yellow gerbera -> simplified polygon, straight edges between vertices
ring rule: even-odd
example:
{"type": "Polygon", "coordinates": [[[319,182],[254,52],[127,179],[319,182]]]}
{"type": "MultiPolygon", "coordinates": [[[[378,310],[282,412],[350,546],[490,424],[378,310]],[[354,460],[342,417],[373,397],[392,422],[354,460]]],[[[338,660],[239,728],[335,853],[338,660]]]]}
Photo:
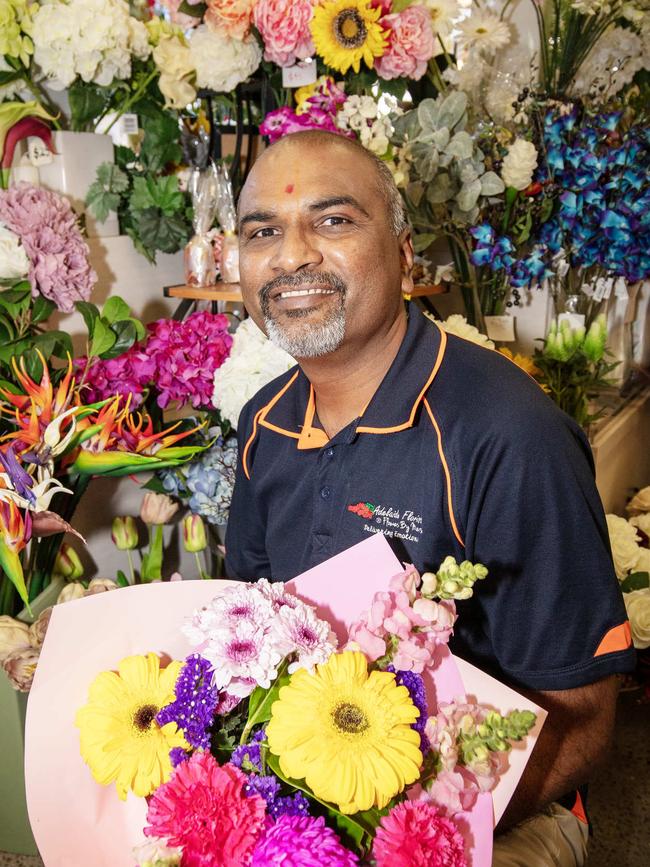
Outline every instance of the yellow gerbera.
{"type": "Polygon", "coordinates": [[[381,7],[372,8],[367,0],[326,0],[316,6],[310,23],[310,27],[316,51],[328,66],[345,74],[351,66],[358,73],[362,59],[368,67],[373,68],[375,58],[383,55],[388,45],[387,34],[377,22],[381,15],[381,7]]]}
{"type": "Polygon", "coordinates": [[[160,709],[175,700],[174,686],[183,662],[174,660],[161,672],[159,658],[152,652],[146,656],[129,656],[120,662],[117,673],[110,671],[99,674],[90,686],[88,703],[77,712],[75,723],[80,730],[81,755],[99,784],[108,785],[115,782],[118,795],[124,801],[130,789],[140,798],[149,795],[170,777],[172,769],[168,753],[172,747],[190,748],[174,722],[160,727],[154,720],[160,709]]]}
{"type": "Polygon", "coordinates": [[[273,705],[267,732],[270,751],[279,757],[280,768],[285,775],[294,779],[304,779],[318,799],[337,804],[342,813],[350,814],[376,806],[382,808],[408,785],[418,779],[422,760],[419,734],[410,726],[420,716],[405,687],[397,685],[393,673],[373,671],[369,674],[365,657],[361,652],[347,651],[331,655],[326,663],[318,665],[313,674],[302,668],[292,676],[289,684],[280,690],[279,698],[273,705]]]}

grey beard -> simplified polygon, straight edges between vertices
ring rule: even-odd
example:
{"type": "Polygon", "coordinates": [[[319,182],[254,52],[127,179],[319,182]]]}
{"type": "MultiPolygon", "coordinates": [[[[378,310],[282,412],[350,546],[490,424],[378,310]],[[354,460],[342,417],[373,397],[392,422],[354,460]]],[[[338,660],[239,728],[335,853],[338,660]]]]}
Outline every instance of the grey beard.
{"type": "Polygon", "coordinates": [[[334,274],[324,273],[307,273],[282,276],[268,282],[260,291],[260,305],[268,337],[274,344],[295,358],[312,358],[326,355],[337,350],[344,338],[346,321],[345,308],[346,284],[334,274]],[[300,321],[310,315],[308,310],[293,310],[287,316],[295,323],[295,328],[287,329],[280,326],[270,315],[269,298],[271,291],[276,287],[296,288],[326,283],[339,292],[339,303],[337,307],[321,325],[312,325],[305,321],[301,328],[300,321]]]}

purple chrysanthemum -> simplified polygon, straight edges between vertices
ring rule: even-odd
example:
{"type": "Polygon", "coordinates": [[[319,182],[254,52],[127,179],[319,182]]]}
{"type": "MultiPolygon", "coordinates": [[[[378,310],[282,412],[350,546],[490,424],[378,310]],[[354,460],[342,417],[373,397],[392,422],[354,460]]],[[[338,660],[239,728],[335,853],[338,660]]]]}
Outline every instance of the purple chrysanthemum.
{"type": "Polygon", "coordinates": [[[175,684],[175,701],[160,710],[156,719],[160,726],[174,721],[183,732],[188,743],[195,748],[210,749],[210,735],[209,730],[213,720],[219,692],[212,684],[213,678],[213,669],[209,662],[198,654],[192,654],[187,658],[175,684]]]}
{"type": "Polygon", "coordinates": [[[336,833],[326,826],[323,817],[315,818],[308,816],[282,815],[266,832],[259,842],[253,854],[251,867],[271,867],[280,863],[291,863],[292,867],[356,867],[358,860],[355,854],[343,847],[336,833]]]}
{"type": "Polygon", "coordinates": [[[388,666],[387,670],[396,673],[396,683],[406,687],[414,704],[420,713],[418,719],[410,726],[420,734],[421,743],[420,747],[423,754],[427,752],[430,748],[429,741],[425,734],[425,728],[428,715],[428,709],[425,689],[422,677],[420,674],[410,671],[395,671],[394,666],[388,666]]]}

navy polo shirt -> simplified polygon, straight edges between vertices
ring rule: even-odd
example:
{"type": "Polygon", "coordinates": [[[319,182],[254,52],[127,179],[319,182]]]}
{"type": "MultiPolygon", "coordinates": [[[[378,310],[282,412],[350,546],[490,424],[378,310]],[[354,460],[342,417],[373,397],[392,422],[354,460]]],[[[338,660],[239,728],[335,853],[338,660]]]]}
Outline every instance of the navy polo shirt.
{"type": "Polygon", "coordinates": [[[551,690],[577,687],[634,667],[629,625],[612,563],[604,514],[594,483],[592,455],[582,430],[549,399],[529,376],[501,354],[448,334],[410,305],[407,332],[393,364],[363,414],[330,440],[315,420],[313,388],[298,366],[263,388],[244,408],[238,425],[239,462],[226,539],[226,574],[250,580],[264,576],[284,582],[379,531],[385,534],[400,560],[433,572],[447,555],[487,565],[490,575],[476,586],[473,598],[457,603],[458,617],[451,650],[508,683],[533,689],[551,690]]]}

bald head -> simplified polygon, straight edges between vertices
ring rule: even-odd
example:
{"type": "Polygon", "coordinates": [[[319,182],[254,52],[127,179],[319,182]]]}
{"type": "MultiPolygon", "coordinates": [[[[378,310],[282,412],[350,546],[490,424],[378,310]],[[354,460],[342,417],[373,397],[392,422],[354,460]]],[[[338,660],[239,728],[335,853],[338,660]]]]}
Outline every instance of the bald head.
{"type": "Polygon", "coordinates": [[[370,166],[376,182],[376,186],[386,205],[386,215],[392,235],[398,236],[407,228],[408,224],[401,196],[387,163],[368,150],[357,140],[323,130],[311,129],[284,136],[264,150],[254,165],[249,177],[253,179],[255,174],[264,171],[266,162],[276,156],[282,159],[299,161],[304,159],[317,160],[327,160],[327,152],[332,151],[345,154],[346,152],[353,158],[361,158],[370,166]]]}

